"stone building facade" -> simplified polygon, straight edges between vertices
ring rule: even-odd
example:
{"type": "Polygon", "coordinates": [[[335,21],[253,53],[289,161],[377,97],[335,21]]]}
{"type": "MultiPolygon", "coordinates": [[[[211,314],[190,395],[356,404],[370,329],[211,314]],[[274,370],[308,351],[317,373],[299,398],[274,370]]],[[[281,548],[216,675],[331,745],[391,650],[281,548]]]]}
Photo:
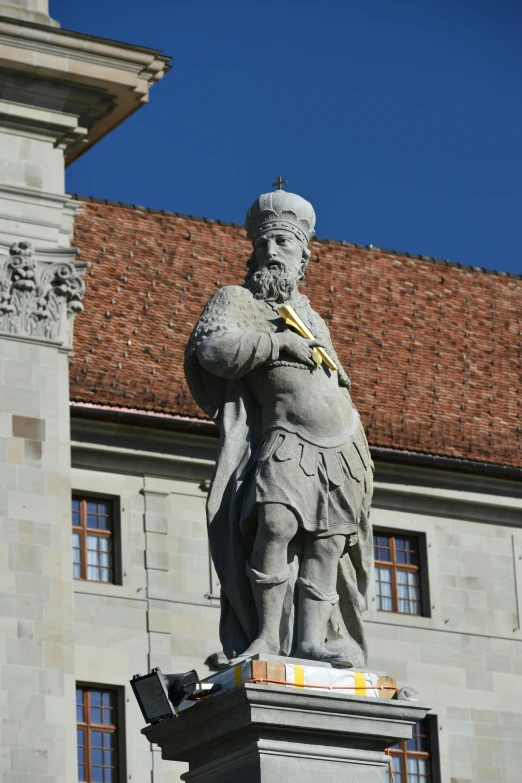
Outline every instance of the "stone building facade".
{"type": "MultiPolygon", "coordinates": [[[[327,320],[344,365],[353,373],[352,394],[364,420],[376,467],[376,489],[371,521],[381,542],[409,540],[416,548],[421,604],[389,605],[382,582],[386,561],[377,563],[365,614],[370,650],[369,666],[416,688],[434,708],[426,729],[430,732],[433,783],[515,783],[521,776],[522,686],[522,563],[520,434],[517,428],[521,279],[399,253],[315,240],[304,289],[327,320]]],[[[85,301],[94,317],[77,321],[75,354],[70,366],[73,491],[114,499],[120,514],[121,584],[105,586],[76,582],[76,681],[97,681],[93,670],[108,641],[120,640],[122,658],[106,669],[105,686],[125,688],[128,671],[143,672],[157,664],[163,669],[208,671],[205,661],[218,652],[218,587],[208,557],[204,505],[217,443],[217,428],[197,410],[183,382],[182,361],[184,343],[204,302],[217,286],[240,281],[249,249],[241,226],[82,198],[74,238],[91,262],[85,301]],[[91,640],[99,634],[99,653],[91,640]]],[[[173,764],[164,765],[150,747],[132,743],[127,754],[140,754],[131,764],[153,765],[157,780],[177,780],[173,764]]],[[[132,702],[126,710],[127,732],[136,733],[141,719],[132,702]]]]}
{"type": "MultiPolygon", "coordinates": [[[[139,734],[143,722],[129,687],[130,676],[159,665],[166,672],[219,665],[219,586],[209,558],[205,524],[205,501],[216,451],[217,428],[197,409],[183,381],[183,346],[204,302],[217,287],[240,281],[249,247],[241,226],[66,195],[63,169],[146,100],[150,87],[168,68],[160,52],[62,31],[48,16],[45,0],[0,5],[0,56],[6,77],[1,103],[0,342],[0,509],[3,541],[0,600],[1,772],[5,783],[70,783],[76,779],[175,783],[182,768],[164,761],[139,734]],[[58,104],[66,86],[69,102],[58,104]]],[[[408,254],[316,240],[304,289],[327,321],[344,365],[353,375],[353,396],[365,424],[377,469],[373,517],[378,561],[365,615],[371,666],[415,688],[434,709],[427,726],[432,783],[519,783],[522,775],[522,533],[520,403],[521,279],[408,254]]],[[[401,783],[418,783],[414,772],[428,745],[421,743],[405,762],[401,783]]]]}

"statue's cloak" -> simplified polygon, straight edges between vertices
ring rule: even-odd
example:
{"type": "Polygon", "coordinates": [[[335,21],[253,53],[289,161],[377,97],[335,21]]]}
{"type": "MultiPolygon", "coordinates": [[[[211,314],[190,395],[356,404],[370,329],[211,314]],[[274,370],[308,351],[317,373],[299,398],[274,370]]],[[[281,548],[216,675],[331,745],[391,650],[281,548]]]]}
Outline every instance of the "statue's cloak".
{"type": "MultiPolygon", "coordinates": [[[[217,291],[207,303],[189,339],[185,353],[185,375],[194,399],[206,414],[216,421],[220,429],[218,454],[207,502],[207,519],[211,555],[221,586],[220,637],[225,654],[231,658],[242,654],[257,635],[257,614],[246,566],[251,553],[242,538],[239,526],[244,494],[255,467],[255,456],[262,436],[260,410],[249,389],[244,377],[220,377],[209,372],[198,362],[196,350],[204,340],[221,332],[257,329],[261,332],[267,332],[266,306],[257,301],[246,287],[228,286],[217,291]]],[[[355,667],[366,665],[366,646],[361,615],[365,602],[373,551],[369,515],[371,501],[373,465],[368,451],[365,480],[366,492],[358,523],[357,542],[347,548],[339,563],[337,586],[340,601],[334,608],[327,629],[327,647],[351,658],[355,667]]],[[[298,576],[300,553],[289,549],[290,581],[281,621],[284,653],[289,656],[295,647],[294,619],[295,583],[298,576]]],[[[312,309],[307,297],[300,294],[297,302],[300,314],[304,312],[315,336],[328,346],[330,354],[339,366],[339,384],[349,387],[349,379],[343,371],[332,345],[326,324],[312,309]]]]}

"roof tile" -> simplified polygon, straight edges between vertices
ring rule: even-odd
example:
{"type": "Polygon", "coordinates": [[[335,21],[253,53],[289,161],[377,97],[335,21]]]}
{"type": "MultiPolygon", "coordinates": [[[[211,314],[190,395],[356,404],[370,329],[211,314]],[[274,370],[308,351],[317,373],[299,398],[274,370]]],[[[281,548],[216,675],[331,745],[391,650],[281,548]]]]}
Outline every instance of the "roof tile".
{"type": "MultiPolygon", "coordinates": [[[[521,398],[522,371],[521,278],[405,253],[325,240],[312,240],[312,262],[302,289],[311,299],[314,307],[328,322],[337,351],[353,381],[352,394],[374,446],[522,467],[521,398]]],[[[193,401],[183,376],[183,353],[187,338],[209,296],[219,287],[242,281],[250,248],[242,226],[90,198],[84,199],[75,224],[75,243],[92,266],[87,278],[85,313],[75,320],[75,353],[70,366],[72,401],[160,412],[179,416],[205,418],[193,401]]]]}

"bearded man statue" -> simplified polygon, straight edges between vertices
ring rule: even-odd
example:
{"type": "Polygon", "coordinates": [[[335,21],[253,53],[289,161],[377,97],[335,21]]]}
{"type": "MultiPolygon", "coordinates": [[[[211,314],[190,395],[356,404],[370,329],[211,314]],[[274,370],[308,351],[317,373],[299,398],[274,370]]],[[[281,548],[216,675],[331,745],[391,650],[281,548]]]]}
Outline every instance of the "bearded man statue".
{"type": "Polygon", "coordinates": [[[280,190],[262,195],[247,212],[246,229],[253,246],[244,284],[224,287],[211,296],[189,340],[185,360],[186,379],[197,403],[221,427],[218,455],[207,504],[208,531],[212,558],[221,584],[220,636],[225,654],[231,659],[258,654],[288,656],[360,668],[366,665],[366,645],[361,617],[373,553],[369,517],[373,483],[373,465],[360,419],[349,395],[350,383],[333,348],[327,326],[298,288],[311,254],[307,244],[314,234],[315,214],[311,204],[295,194],[280,190]],[[315,339],[307,339],[288,327],[279,309],[290,304],[315,339]],[[314,348],[327,352],[336,371],[314,361],[314,348]]]}

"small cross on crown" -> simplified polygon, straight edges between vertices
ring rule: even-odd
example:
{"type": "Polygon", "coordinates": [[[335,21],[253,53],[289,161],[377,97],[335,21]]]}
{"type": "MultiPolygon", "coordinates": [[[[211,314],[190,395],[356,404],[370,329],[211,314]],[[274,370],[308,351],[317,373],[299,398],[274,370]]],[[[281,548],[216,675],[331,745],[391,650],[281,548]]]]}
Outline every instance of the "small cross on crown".
{"type": "Polygon", "coordinates": [[[282,190],[282,186],[283,184],[287,184],[287,180],[286,179],[282,179],[280,175],[277,178],[276,182],[272,183],[272,187],[277,187],[278,190],[282,190]]]}

